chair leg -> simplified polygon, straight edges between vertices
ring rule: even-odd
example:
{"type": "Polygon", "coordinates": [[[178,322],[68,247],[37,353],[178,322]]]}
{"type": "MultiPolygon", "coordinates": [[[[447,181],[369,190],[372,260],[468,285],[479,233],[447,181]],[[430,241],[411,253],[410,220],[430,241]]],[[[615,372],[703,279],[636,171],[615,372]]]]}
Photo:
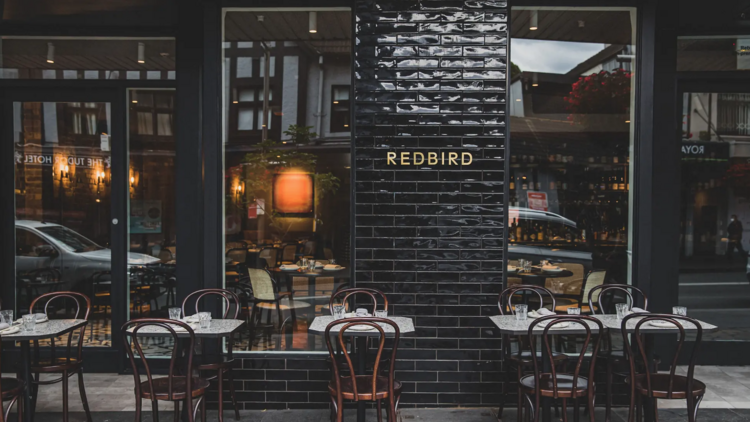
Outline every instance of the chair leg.
{"type": "Polygon", "coordinates": [[[397,416],[395,404],[395,401],[393,397],[389,397],[388,404],[389,404],[388,413],[388,421],[386,422],[397,422],[397,416]]]}
{"type": "Polygon", "coordinates": [[[68,390],[69,384],[68,375],[67,371],[62,371],[62,413],[63,411],[62,418],[63,422],[68,422],[68,390]]]}
{"type": "Polygon", "coordinates": [[[337,409],[336,422],[343,422],[343,410],[344,412],[343,405],[343,400],[338,400],[337,398],[337,409]]]}
{"type": "Polygon", "coordinates": [[[688,412],[689,422],[696,422],[697,420],[697,414],[700,403],[702,400],[703,396],[698,396],[693,399],[692,404],[692,409],[689,402],[688,412]]]}
{"type": "Polygon", "coordinates": [[[141,422],[142,401],[142,399],[138,396],[136,396],[135,405],[136,410],[135,413],[135,422],[141,422]]]}
{"type": "Polygon", "coordinates": [[[201,410],[201,422],[206,422],[206,403],[205,396],[201,398],[200,406],[201,410]]]}
{"type": "Polygon", "coordinates": [[[611,357],[606,360],[606,380],[605,401],[605,422],[610,422],[611,418],[612,404],[612,394],[613,372],[613,363],[611,357]]]}
{"type": "Polygon", "coordinates": [[[574,422],[579,422],[580,420],[580,411],[579,400],[576,398],[573,403],[574,403],[573,416],[574,422]]]}
{"type": "MultiPolygon", "coordinates": [[[[382,400],[376,400],[377,404],[377,420],[378,422],[382,422],[382,400]]],[[[388,418],[390,422],[391,417],[389,413],[389,415],[388,418]]]]}
{"type": "Polygon", "coordinates": [[[503,370],[502,375],[501,396],[498,410],[497,417],[498,422],[502,422],[502,417],[504,409],[507,396],[507,386],[510,379],[509,362],[503,360],[502,365],[503,370]]]}
{"type": "Polygon", "coordinates": [[[82,370],[83,369],[79,368],[78,373],[78,380],[79,390],[83,407],[86,415],[87,422],[92,422],[90,410],[86,395],[83,376],[82,370]]]}
{"type": "Polygon", "coordinates": [[[562,399],[562,420],[563,422],[567,422],[568,421],[567,414],[568,416],[567,407],[567,399],[562,399]]]}
{"type": "Polygon", "coordinates": [[[234,384],[233,373],[231,369],[227,372],[228,377],[230,394],[235,413],[235,418],[238,422],[240,420],[240,416],[237,403],[235,396],[235,388],[234,384]]]}
{"type": "Polygon", "coordinates": [[[172,403],[174,403],[173,420],[175,422],[179,422],[180,418],[180,410],[179,401],[176,401],[172,403]]]}
{"type": "Polygon", "coordinates": [[[158,401],[156,400],[152,400],[152,414],[153,422],[159,422],[159,418],[158,401]]]}
{"type": "Polygon", "coordinates": [[[34,381],[31,386],[32,394],[32,399],[31,408],[34,409],[36,408],[38,393],[40,377],[40,373],[35,373],[34,376],[34,381]]]}

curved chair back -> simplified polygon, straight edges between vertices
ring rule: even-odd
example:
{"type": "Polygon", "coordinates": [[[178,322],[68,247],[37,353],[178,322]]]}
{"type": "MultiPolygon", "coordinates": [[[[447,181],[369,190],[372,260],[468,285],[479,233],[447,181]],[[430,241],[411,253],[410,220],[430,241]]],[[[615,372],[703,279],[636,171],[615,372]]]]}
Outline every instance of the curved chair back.
{"type": "Polygon", "coordinates": [[[625,295],[627,299],[626,303],[629,303],[629,310],[638,304],[639,298],[642,305],[642,309],[647,310],[648,304],[648,299],[645,293],[635,286],[622,284],[603,284],[595,287],[590,290],[588,296],[588,304],[592,314],[604,314],[607,298],[610,298],[612,295],[620,293],[625,295]]]}
{"type": "MultiPolygon", "coordinates": [[[[135,356],[141,357],[145,356],[141,343],[141,338],[152,338],[154,335],[140,337],[137,333],[155,330],[164,331],[167,337],[171,337],[173,346],[168,368],[167,395],[174,401],[173,397],[176,392],[174,377],[179,376],[180,368],[179,361],[181,352],[186,354],[187,368],[192,368],[193,354],[193,346],[195,342],[195,334],[191,327],[183,321],[157,318],[143,318],[129,321],[122,326],[121,331],[123,343],[133,371],[135,386],[136,401],[141,399],[141,374],[139,366],[136,362],[135,356]],[[181,351],[180,343],[176,330],[176,326],[186,331],[189,336],[189,343],[185,344],[185,350],[181,351]]],[[[149,388],[152,393],[156,391],[154,387],[154,376],[149,359],[139,359],[144,370],[149,388]]],[[[185,376],[185,381],[187,385],[185,390],[188,402],[187,409],[193,409],[191,401],[192,381],[193,376],[185,376]]]]}
{"type": "MultiPolygon", "coordinates": [[[[687,375],[687,389],[679,392],[689,396],[693,389],[694,372],[698,349],[702,340],[702,327],[698,321],[690,317],[667,314],[646,314],[638,313],[629,315],[622,319],[621,329],[626,352],[629,357],[631,397],[635,397],[635,383],[637,374],[636,358],[646,365],[639,365],[644,368],[645,384],[649,396],[653,397],[653,389],[652,378],[654,374],[651,367],[649,358],[646,352],[645,340],[641,332],[644,325],[653,321],[665,321],[675,325],[679,332],[677,338],[677,346],[674,353],[674,357],[670,365],[668,386],[666,399],[672,399],[675,392],[675,373],[680,355],[686,341],[686,333],[684,324],[691,328],[695,327],[696,334],[690,353],[687,375]],[[632,341],[627,331],[628,326],[632,326],[632,341]],[[641,318],[636,320],[633,318],[641,318]]],[[[663,370],[660,374],[664,374],[663,370]]]]}
{"type": "Polygon", "coordinates": [[[340,400],[342,392],[341,386],[343,380],[351,379],[355,402],[360,394],[371,394],[372,400],[376,398],[378,375],[381,371],[380,365],[385,362],[390,362],[388,373],[388,389],[389,397],[393,397],[395,361],[400,335],[399,326],[387,318],[350,318],[333,321],[326,327],[325,336],[334,374],[333,381],[340,400]],[[338,344],[339,350],[346,350],[346,336],[341,334],[354,325],[364,325],[372,327],[378,331],[377,342],[371,342],[377,345],[377,352],[372,363],[372,371],[367,373],[358,373],[353,364],[349,353],[339,354],[334,348],[331,338],[331,332],[334,327],[338,327],[338,344]],[[393,333],[393,339],[391,343],[391,350],[387,354],[384,361],[383,357],[386,341],[386,334],[383,326],[389,326],[393,333]],[[363,377],[369,377],[368,383],[369,391],[359,391],[359,384],[356,380],[363,377]],[[343,376],[339,368],[348,368],[349,375],[343,376]],[[343,356],[344,361],[340,361],[343,356]]]}
{"type": "MultiPolygon", "coordinates": [[[[31,303],[29,313],[34,313],[37,304],[43,304],[43,313],[51,320],[54,315],[49,314],[49,308],[51,303],[59,303],[63,309],[71,300],[75,305],[75,312],[72,319],[82,319],[88,321],[78,331],[78,339],[76,359],[82,361],[82,348],[91,308],[91,302],[88,296],[78,292],[68,291],[61,292],[50,292],[37,297],[31,303]]],[[[72,332],[67,336],[66,355],[66,363],[70,363],[73,358],[72,348],[73,334],[72,332]]],[[[50,352],[53,363],[55,361],[57,352],[54,337],[50,341],[50,352]]],[[[37,340],[34,341],[35,351],[34,351],[37,361],[39,357],[39,343],[37,340]]]]}
{"type": "Polygon", "coordinates": [[[264,269],[260,269],[248,268],[248,273],[252,290],[253,298],[260,300],[275,300],[277,291],[275,284],[269,272],[264,269]]]}
{"type": "Polygon", "coordinates": [[[519,293],[528,294],[535,296],[539,299],[539,307],[537,310],[544,308],[544,299],[548,297],[548,301],[552,306],[553,311],[556,303],[554,295],[546,288],[534,285],[514,285],[503,290],[498,297],[498,308],[501,315],[515,315],[515,309],[512,305],[512,298],[519,293]]]}
{"type": "Polygon", "coordinates": [[[370,298],[372,302],[372,312],[369,313],[373,316],[378,304],[378,298],[382,299],[382,302],[385,310],[388,310],[388,300],[385,294],[379,290],[367,288],[342,288],[334,292],[329,299],[329,308],[332,313],[333,309],[334,303],[338,301],[345,304],[352,298],[355,302],[355,304],[359,304],[356,301],[358,296],[366,296],[370,298]]]}
{"type": "Polygon", "coordinates": [[[225,255],[226,257],[231,259],[239,263],[246,263],[247,257],[247,248],[232,248],[227,251],[225,255]]]}
{"type": "MultiPolygon", "coordinates": [[[[528,337],[532,338],[540,333],[534,329],[542,324],[541,341],[551,370],[550,377],[550,383],[553,393],[553,398],[559,399],[560,387],[557,375],[557,364],[553,359],[552,336],[559,333],[550,333],[550,329],[557,325],[564,323],[576,324],[583,327],[585,335],[575,362],[571,359],[569,363],[576,362],[573,368],[570,391],[568,397],[577,397],[581,391],[582,379],[581,370],[586,359],[589,345],[593,346],[592,353],[590,357],[589,372],[586,377],[588,394],[591,399],[594,393],[594,382],[596,358],[599,351],[599,346],[604,327],[600,321],[592,317],[586,316],[579,316],[566,315],[562,316],[549,316],[536,319],[529,325],[528,337]],[[596,333],[592,332],[592,326],[596,328],[596,333]]],[[[540,380],[542,376],[539,359],[531,359],[533,363],[535,379],[536,397],[537,401],[541,396],[541,384],[540,380]]],[[[537,341],[531,341],[531,356],[537,356],[537,341]]],[[[563,391],[568,392],[567,388],[563,391]]]]}
{"type": "Polygon", "coordinates": [[[590,294],[595,288],[604,284],[606,276],[606,270],[593,270],[587,274],[584,280],[583,286],[579,303],[583,305],[585,298],[593,298],[594,301],[598,300],[598,295],[595,291],[594,294],[590,294]]]}
{"type": "Polygon", "coordinates": [[[276,268],[278,265],[278,249],[270,247],[269,248],[265,248],[261,250],[259,254],[259,258],[264,259],[268,268],[276,268]]]}
{"type": "Polygon", "coordinates": [[[182,304],[182,315],[187,316],[186,310],[186,306],[190,300],[195,300],[195,313],[200,312],[201,304],[202,299],[210,297],[219,298],[221,299],[224,309],[223,319],[228,319],[231,314],[231,319],[237,319],[240,311],[240,300],[236,293],[229,290],[216,288],[212,289],[204,289],[195,291],[189,294],[184,300],[182,304]]]}
{"type": "Polygon", "coordinates": [[[289,244],[284,246],[282,250],[282,262],[295,262],[298,248],[298,244],[289,244]]]}
{"type": "Polygon", "coordinates": [[[247,242],[241,241],[229,241],[231,242],[226,242],[225,246],[225,250],[228,251],[232,249],[237,249],[240,248],[245,249],[249,248],[247,242]]]}

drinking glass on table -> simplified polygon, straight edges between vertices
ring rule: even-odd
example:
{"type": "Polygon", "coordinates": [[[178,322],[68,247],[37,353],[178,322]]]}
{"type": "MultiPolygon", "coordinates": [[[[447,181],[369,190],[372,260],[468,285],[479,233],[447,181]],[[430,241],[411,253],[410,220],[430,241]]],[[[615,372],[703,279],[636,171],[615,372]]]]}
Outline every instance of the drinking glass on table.
{"type": "Polygon", "coordinates": [[[171,307],[173,308],[169,308],[169,319],[175,320],[179,320],[181,316],[181,308],[177,307],[171,307]]]}
{"type": "Polygon", "coordinates": [[[519,304],[515,305],[515,312],[516,320],[519,321],[523,321],[527,320],[528,312],[528,305],[524,304],[519,304]]]}
{"type": "Polygon", "coordinates": [[[570,315],[580,315],[581,313],[581,308],[579,307],[572,307],[567,309],[567,314],[570,315]]]}
{"type": "Polygon", "coordinates": [[[683,306],[676,306],[672,308],[673,312],[674,315],[683,316],[687,316],[687,308],[683,306]]]}
{"type": "Polygon", "coordinates": [[[36,320],[36,315],[32,314],[22,315],[22,325],[23,331],[29,332],[35,330],[36,320]]]}
{"type": "Polygon", "coordinates": [[[336,265],[336,259],[332,258],[329,260],[329,264],[332,265],[336,265]]]}
{"type": "Polygon", "coordinates": [[[199,312],[198,315],[200,327],[202,329],[206,329],[210,327],[210,324],[212,319],[211,314],[210,312],[199,312]]]}
{"type": "Polygon", "coordinates": [[[626,303],[617,303],[615,305],[617,317],[618,320],[622,320],[627,314],[629,310],[629,305],[626,303]]]}
{"type": "Polygon", "coordinates": [[[374,315],[377,318],[387,318],[388,316],[388,311],[386,310],[375,310],[374,315]]]}
{"type": "Polygon", "coordinates": [[[14,322],[13,317],[13,310],[4,310],[0,311],[0,316],[1,322],[7,323],[10,326],[12,326],[14,322]]]}
{"type": "Polygon", "coordinates": [[[345,307],[343,303],[339,301],[340,302],[334,302],[333,307],[331,311],[334,319],[335,320],[343,319],[345,316],[345,307]]]}
{"type": "Polygon", "coordinates": [[[314,260],[308,260],[307,264],[307,268],[309,272],[313,272],[315,269],[316,261],[314,260]]]}

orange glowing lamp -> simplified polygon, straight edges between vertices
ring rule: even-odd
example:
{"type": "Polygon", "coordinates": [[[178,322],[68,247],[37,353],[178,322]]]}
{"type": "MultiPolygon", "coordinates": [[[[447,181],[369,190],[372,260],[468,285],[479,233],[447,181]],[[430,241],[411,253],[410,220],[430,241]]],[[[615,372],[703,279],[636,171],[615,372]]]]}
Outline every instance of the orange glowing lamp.
{"type": "Polygon", "coordinates": [[[314,180],[312,174],[291,172],[279,174],[274,177],[273,188],[273,193],[274,209],[279,213],[286,216],[295,216],[299,217],[312,216],[314,209],[314,180]]]}

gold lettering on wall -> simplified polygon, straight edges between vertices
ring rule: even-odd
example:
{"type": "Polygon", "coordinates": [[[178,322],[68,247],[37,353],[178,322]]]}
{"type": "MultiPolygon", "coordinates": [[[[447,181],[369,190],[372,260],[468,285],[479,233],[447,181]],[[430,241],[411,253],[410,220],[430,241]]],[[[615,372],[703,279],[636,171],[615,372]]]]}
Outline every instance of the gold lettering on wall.
{"type": "Polygon", "coordinates": [[[415,165],[422,165],[424,162],[424,154],[420,152],[415,152],[414,154],[413,152],[414,164],[415,165]]]}
{"type": "Polygon", "coordinates": [[[390,164],[396,165],[395,159],[396,157],[396,153],[394,152],[388,152],[387,155],[387,165],[392,165],[390,164]]]}
{"type": "Polygon", "coordinates": [[[387,166],[398,165],[405,166],[414,165],[419,166],[425,164],[433,166],[438,164],[452,166],[467,166],[472,164],[473,160],[473,155],[469,152],[440,152],[438,157],[438,152],[422,152],[416,151],[414,152],[404,151],[399,153],[395,152],[387,152],[387,166]]]}

